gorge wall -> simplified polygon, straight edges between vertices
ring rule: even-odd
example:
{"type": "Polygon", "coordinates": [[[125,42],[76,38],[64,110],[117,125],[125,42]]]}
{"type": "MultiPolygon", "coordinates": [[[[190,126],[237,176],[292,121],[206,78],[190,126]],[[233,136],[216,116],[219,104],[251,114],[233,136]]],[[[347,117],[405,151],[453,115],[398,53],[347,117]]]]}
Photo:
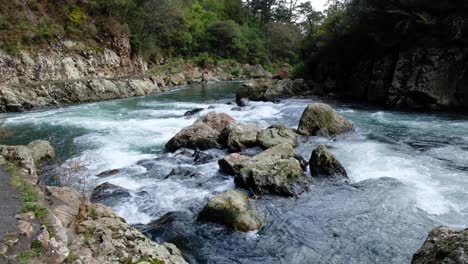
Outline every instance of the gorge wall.
{"type": "Polygon", "coordinates": [[[260,65],[254,66],[231,63],[203,68],[189,63],[179,62],[172,65],[164,65],[156,69],[148,69],[147,63],[140,57],[132,56],[130,43],[127,37],[115,38],[104,46],[109,48],[95,49],[87,48],[85,44],[68,40],[60,41],[43,50],[23,50],[14,56],[0,50],[0,112],[19,112],[44,107],[62,106],[78,103],[91,102],[154,94],[168,90],[170,87],[192,83],[208,82],[248,77],[260,77],[269,75],[260,65]],[[235,76],[231,74],[234,68],[240,75],[235,76]]]}
{"type": "Polygon", "coordinates": [[[468,110],[468,62],[467,29],[468,13],[463,1],[448,1],[443,3],[435,1],[408,1],[402,0],[382,3],[377,0],[355,1],[349,12],[357,12],[360,17],[349,31],[331,40],[322,41],[322,47],[315,47],[311,49],[306,71],[306,78],[311,80],[317,94],[333,94],[343,98],[389,106],[395,108],[430,110],[435,109],[455,109],[468,110]]]}

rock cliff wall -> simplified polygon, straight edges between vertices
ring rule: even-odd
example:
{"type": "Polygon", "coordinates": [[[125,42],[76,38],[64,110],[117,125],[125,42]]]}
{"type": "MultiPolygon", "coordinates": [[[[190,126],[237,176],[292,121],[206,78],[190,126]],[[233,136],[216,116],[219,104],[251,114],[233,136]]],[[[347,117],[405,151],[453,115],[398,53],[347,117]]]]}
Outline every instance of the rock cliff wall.
{"type": "Polygon", "coordinates": [[[37,108],[69,105],[78,103],[117,99],[159,93],[167,90],[174,86],[205,82],[212,82],[239,78],[264,77],[270,75],[260,66],[255,66],[235,64],[212,66],[208,68],[201,68],[189,63],[176,63],[172,65],[164,65],[159,68],[148,70],[147,64],[140,58],[131,56],[130,44],[127,38],[116,38],[109,44],[101,50],[87,49],[84,44],[71,41],[64,41],[51,45],[47,50],[23,51],[14,56],[0,50],[0,112],[20,112],[37,108]],[[236,69],[237,76],[232,76],[233,69],[236,69]]]}

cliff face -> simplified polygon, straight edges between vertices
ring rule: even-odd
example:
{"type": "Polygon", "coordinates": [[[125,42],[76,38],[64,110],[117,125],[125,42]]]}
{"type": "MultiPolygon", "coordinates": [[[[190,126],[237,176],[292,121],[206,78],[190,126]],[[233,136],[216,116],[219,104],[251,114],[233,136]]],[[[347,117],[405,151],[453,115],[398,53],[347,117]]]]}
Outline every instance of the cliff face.
{"type": "Polygon", "coordinates": [[[22,51],[16,56],[9,55],[0,50],[0,112],[19,112],[41,107],[60,106],[79,103],[100,101],[159,93],[167,90],[171,87],[185,84],[227,80],[238,78],[261,77],[269,74],[260,66],[238,65],[224,65],[203,69],[191,64],[181,63],[160,71],[148,71],[147,64],[140,58],[131,57],[131,47],[127,37],[113,39],[111,43],[107,43],[102,50],[87,50],[84,44],[70,41],[63,41],[50,46],[47,50],[31,51],[22,51]],[[234,68],[243,72],[244,76],[232,76],[231,73],[234,68]]]}
{"type": "Polygon", "coordinates": [[[104,45],[112,48],[94,49],[88,49],[83,43],[67,40],[55,43],[50,46],[45,50],[41,50],[29,51],[25,50],[14,56],[8,54],[0,50],[0,84],[22,84],[36,82],[70,80],[85,78],[90,78],[123,76],[141,74],[147,69],[146,63],[139,58],[131,56],[131,49],[129,41],[127,37],[115,37],[108,45],[104,45]]]}
{"type": "Polygon", "coordinates": [[[423,109],[463,109],[468,110],[468,78],[467,65],[468,53],[466,48],[454,46],[450,47],[415,47],[388,53],[379,53],[364,57],[345,68],[340,67],[340,73],[334,72],[336,65],[321,65],[321,69],[316,71],[312,78],[315,82],[315,88],[324,93],[333,93],[343,98],[390,106],[396,108],[423,109]]]}
{"type": "Polygon", "coordinates": [[[436,1],[404,1],[386,2],[370,0],[359,0],[348,12],[354,12],[352,8],[359,8],[364,12],[354,26],[352,31],[326,43],[326,48],[313,50],[308,66],[307,78],[313,80],[314,90],[326,94],[332,93],[342,98],[374,103],[395,108],[418,109],[455,109],[468,110],[468,49],[467,42],[468,38],[467,27],[462,26],[468,21],[468,12],[463,1],[444,2],[436,1]]]}

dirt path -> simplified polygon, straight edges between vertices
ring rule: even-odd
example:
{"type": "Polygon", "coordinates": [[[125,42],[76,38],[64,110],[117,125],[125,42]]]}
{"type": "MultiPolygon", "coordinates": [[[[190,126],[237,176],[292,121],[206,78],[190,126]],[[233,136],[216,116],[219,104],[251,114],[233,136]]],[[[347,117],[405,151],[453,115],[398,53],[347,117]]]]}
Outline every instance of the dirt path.
{"type": "Polygon", "coordinates": [[[3,241],[4,236],[10,232],[14,232],[16,229],[16,220],[15,216],[19,213],[22,205],[22,201],[19,198],[21,194],[14,188],[10,184],[10,173],[6,172],[4,168],[0,166],[0,241],[3,241]]]}

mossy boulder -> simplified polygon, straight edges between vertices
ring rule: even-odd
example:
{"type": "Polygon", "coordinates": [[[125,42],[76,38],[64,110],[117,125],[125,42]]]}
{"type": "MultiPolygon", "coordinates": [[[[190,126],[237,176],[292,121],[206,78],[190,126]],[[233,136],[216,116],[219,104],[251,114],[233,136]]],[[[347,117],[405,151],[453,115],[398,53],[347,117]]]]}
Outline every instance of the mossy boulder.
{"type": "Polygon", "coordinates": [[[218,161],[218,164],[222,173],[229,175],[235,175],[239,173],[240,165],[245,162],[251,159],[250,157],[238,154],[239,153],[233,153],[229,155],[218,161]]]}
{"type": "Polygon", "coordinates": [[[255,124],[232,123],[226,127],[221,134],[221,140],[223,144],[227,146],[228,150],[232,153],[233,152],[239,152],[247,148],[254,147],[258,145],[257,139],[257,135],[261,130],[261,128],[255,124]]]}
{"type": "Polygon", "coordinates": [[[346,171],[337,158],[323,145],[319,145],[312,153],[309,163],[311,174],[314,177],[327,177],[325,178],[337,177],[348,178],[346,171]]]}
{"type": "Polygon", "coordinates": [[[333,108],[326,104],[320,103],[315,103],[307,106],[307,107],[303,113],[298,127],[298,133],[308,136],[333,136],[351,131],[353,130],[353,124],[348,120],[342,116],[337,113],[333,108]]]}
{"type": "Polygon", "coordinates": [[[308,190],[308,181],[300,163],[297,158],[299,156],[294,151],[292,146],[288,144],[280,144],[254,156],[248,161],[240,164],[238,172],[235,178],[235,182],[239,187],[254,191],[257,194],[272,194],[286,196],[296,196],[308,190]]]}
{"type": "Polygon", "coordinates": [[[298,141],[297,134],[291,129],[285,126],[281,125],[275,125],[259,132],[257,136],[257,140],[260,145],[265,149],[273,147],[277,145],[286,143],[294,147],[298,147],[298,141]]]}
{"type": "Polygon", "coordinates": [[[202,210],[199,214],[198,220],[217,223],[225,225],[235,230],[245,232],[257,230],[262,227],[262,220],[257,216],[250,203],[248,196],[240,191],[232,190],[217,195],[208,201],[207,205],[202,210]]]}
{"type": "Polygon", "coordinates": [[[36,164],[40,163],[41,162],[51,160],[55,158],[55,151],[49,141],[41,140],[35,140],[27,145],[36,164]]]}
{"type": "Polygon", "coordinates": [[[459,231],[451,229],[447,227],[437,227],[432,230],[424,244],[414,255],[411,264],[428,264],[437,263],[464,264],[468,263],[468,229],[459,231]]]}

